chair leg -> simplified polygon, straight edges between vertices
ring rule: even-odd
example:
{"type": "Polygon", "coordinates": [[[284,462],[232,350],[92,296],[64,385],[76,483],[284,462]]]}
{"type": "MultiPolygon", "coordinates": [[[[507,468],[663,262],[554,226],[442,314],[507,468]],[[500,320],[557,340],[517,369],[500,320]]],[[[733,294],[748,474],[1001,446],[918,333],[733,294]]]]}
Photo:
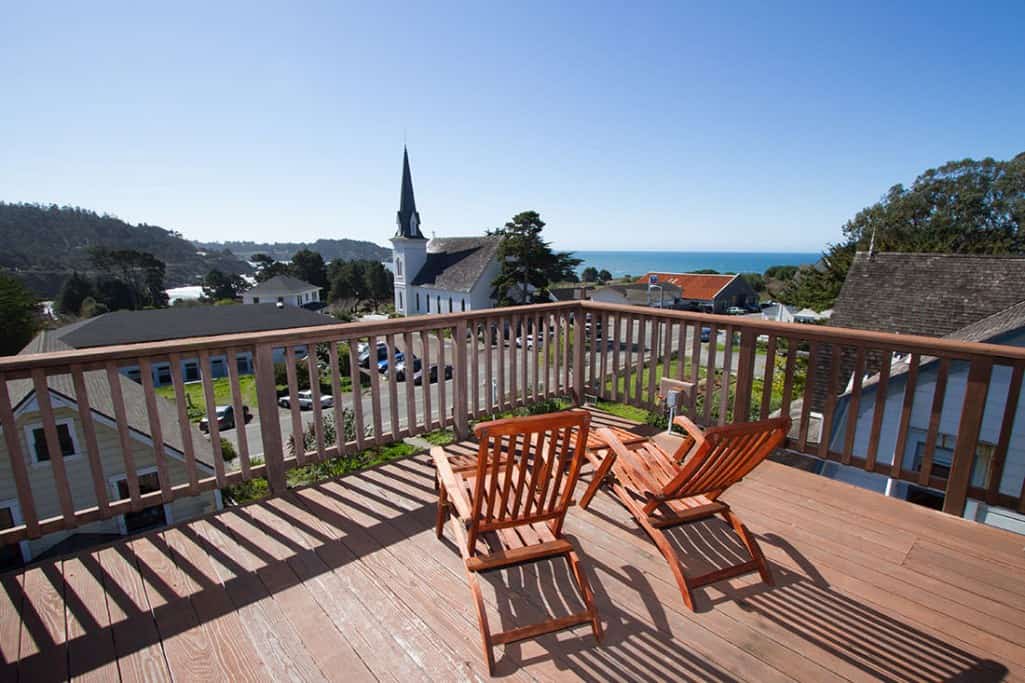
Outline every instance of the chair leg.
{"type": "Polygon", "coordinates": [[[448,506],[447,493],[444,486],[439,477],[436,477],[436,484],[438,491],[438,503],[436,519],[436,535],[438,539],[442,538],[444,525],[448,517],[448,506]]]}
{"type": "Polygon", "coordinates": [[[485,606],[482,596],[477,573],[468,570],[467,572],[470,589],[474,600],[479,622],[479,626],[481,637],[482,650],[487,664],[489,675],[493,675],[495,662],[492,643],[485,606]]]}
{"type": "Polygon", "coordinates": [[[692,591],[685,575],[677,553],[668,540],[663,531],[644,521],[641,525],[655,543],[666,560],[682,594],[683,600],[687,608],[694,612],[694,605],[692,591]]]}
{"type": "Polygon", "coordinates": [[[575,551],[571,551],[565,556],[577,582],[586,607],[591,616],[592,630],[597,643],[601,643],[603,636],[603,632],[600,620],[594,600],[594,593],[585,574],[575,551]]]}
{"type": "Polygon", "coordinates": [[[725,519],[729,522],[745,546],[754,561],[757,565],[759,573],[762,579],[767,585],[771,586],[775,585],[774,581],[763,553],[755,538],[751,535],[747,528],[732,510],[727,509],[721,513],[725,519]]]}

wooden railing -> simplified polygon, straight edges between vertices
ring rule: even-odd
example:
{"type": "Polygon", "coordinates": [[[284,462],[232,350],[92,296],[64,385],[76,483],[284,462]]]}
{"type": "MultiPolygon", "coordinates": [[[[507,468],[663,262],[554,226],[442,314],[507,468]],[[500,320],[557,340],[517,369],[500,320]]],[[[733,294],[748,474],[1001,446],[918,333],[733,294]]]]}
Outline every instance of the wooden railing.
{"type": "Polygon", "coordinates": [[[961,515],[968,497],[1025,512],[1020,481],[1005,482],[1005,466],[1024,425],[1018,419],[1025,349],[645,308],[573,302],[399,319],[0,358],[0,420],[11,479],[21,517],[13,527],[0,531],[0,544],[29,539],[265,477],[273,494],[283,492],[291,469],[443,428],[467,437],[472,420],[558,396],[569,396],[577,405],[593,397],[659,411],[658,382],[665,375],[696,386],[682,409],[702,425],[756,419],[784,411],[796,419],[787,448],[944,492],[946,511],[961,515]],[[257,417],[250,429],[233,428],[238,460],[224,459],[215,401],[231,404],[236,416],[255,408],[257,417]],[[196,431],[182,367],[198,358],[209,436],[196,431]],[[925,442],[918,457],[905,458],[914,419],[923,409],[928,416],[925,442]],[[74,458],[52,457],[36,463],[33,429],[41,429],[47,455],[68,450],[67,416],[73,426],[74,458]],[[152,366],[169,362],[174,394],[171,402],[155,394],[152,366]],[[211,358],[225,357],[230,396],[217,398],[211,358]],[[252,358],[255,406],[247,405],[237,359],[252,358]],[[957,422],[949,471],[936,460],[951,418],[957,422]],[[984,418],[997,424],[997,437],[984,448],[985,471],[977,471],[984,418]],[[299,406],[299,386],[309,384],[313,405],[305,422],[299,406]],[[376,372],[377,343],[384,343],[387,369],[376,372]],[[396,353],[407,355],[404,382],[396,374],[396,353]],[[369,369],[360,368],[359,343],[370,348],[369,369]],[[412,355],[420,359],[423,383],[414,384],[412,355]],[[121,374],[127,367],[139,367],[141,386],[121,374]],[[327,390],[335,399],[333,406],[321,406],[320,395],[327,390]],[[906,366],[891,365],[894,354],[906,355],[906,366]],[[1001,414],[984,416],[988,398],[1001,414]],[[437,367],[437,382],[430,381],[430,367],[437,367]],[[110,486],[121,475],[126,486],[110,486]]]}

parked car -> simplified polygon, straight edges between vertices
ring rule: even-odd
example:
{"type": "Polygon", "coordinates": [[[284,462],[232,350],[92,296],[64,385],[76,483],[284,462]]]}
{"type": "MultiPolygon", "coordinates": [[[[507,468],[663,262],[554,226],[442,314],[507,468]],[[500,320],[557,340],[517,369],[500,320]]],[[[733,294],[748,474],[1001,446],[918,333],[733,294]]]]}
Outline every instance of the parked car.
{"type": "MultiPolygon", "coordinates": [[[[377,362],[377,369],[379,373],[383,373],[387,371],[389,366],[389,359],[386,352],[384,358],[380,358],[377,362]]],[[[399,362],[404,361],[404,352],[395,349],[394,354],[394,358],[397,366],[399,362]]]]}
{"type": "Polygon", "coordinates": [[[742,315],[748,312],[745,308],[737,306],[732,306],[726,309],[726,315],[742,315]]]}
{"type": "Polygon", "coordinates": [[[702,327],[701,329],[700,342],[710,342],[711,331],[710,327],[702,327]]]}
{"type": "MultiPolygon", "coordinates": [[[[215,413],[217,417],[217,425],[219,430],[233,429],[236,425],[234,409],[232,405],[226,405],[215,407],[215,413]]],[[[199,429],[205,433],[209,432],[209,425],[208,418],[204,417],[199,421],[199,429]]],[[[247,405],[243,405],[244,423],[249,423],[253,417],[247,405]]]]}
{"type": "MultiPolygon", "coordinates": [[[[403,382],[401,381],[406,381],[406,377],[407,365],[404,358],[401,360],[397,360],[395,369],[396,373],[396,381],[403,382]]],[[[420,358],[413,356],[413,368],[414,376],[420,372],[422,364],[422,362],[420,358]]]]}
{"type": "Polygon", "coordinates": [[[516,344],[517,348],[523,348],[525,343],[527,349],[541,348],[544,342],[544,338],[543,334],[529,334],[524,337],[516,337],[516,344]]]}
{"type": "MultiPolygon", "coordinates": [[[[301,410],[311,410],[314,406],[313,394],[311,390],[305,390],[297,392],[297,404],[301,410]]],[[[322,394],[320,397],[320,402],[321,408],[332,408],[334,404],[332,395],[322,394]]],[[[291,408],[290,396],[286,395],[279,398],[278,403],[282,408],[291,408]]]]}
{"type": "MultiPolygon", "coordinates": [[[[370,365],[371,350],[366,342],[360,342],[357,347],[359,364],[364,368],[369,369],[370,365]]],[[[375,363],[388,358],[388,348],[386,343],[382,342],[378,342],[376,348],[376,358],[375,363]]]]}
{"type": "MultiPolygon", "coordinates": [[[[436,383],[438,380],[438,367],[436,364],[432,364],[429,369],[429,383],[436,383]]],[[[414,385],[422,385],[423,379],[423,373],[422,369],[414,371],[414,385]]],[[[451,365],[446,364],[444,368],[444,379],[448,380],[452,378],[453,369],[451,365]]]]}

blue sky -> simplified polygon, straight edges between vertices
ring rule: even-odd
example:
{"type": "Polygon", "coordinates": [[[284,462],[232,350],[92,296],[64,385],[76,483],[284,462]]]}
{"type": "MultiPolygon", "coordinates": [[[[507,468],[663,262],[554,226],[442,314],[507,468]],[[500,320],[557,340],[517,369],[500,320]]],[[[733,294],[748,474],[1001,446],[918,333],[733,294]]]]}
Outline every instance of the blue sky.
{"type": "Polygon", "coordinates": [[[1025,150],[1025,3],[933,3],[753,4],[505,3],[345,6],[340,3],[5,3],[3,9],[0,200],[71,204],[175,229],[194,239],[312,240],[318,237],[353,237],[385,244],[395,229],[403,139],[408,140],[417,198],[424,226],[440,235],[474,234],[525,209],[537,209],[548,222],[547,235],[560,249],[817,250],[840,238],[842,222],[897,183],[951,159],[992,156],[1003,160],[1025,150]]]}

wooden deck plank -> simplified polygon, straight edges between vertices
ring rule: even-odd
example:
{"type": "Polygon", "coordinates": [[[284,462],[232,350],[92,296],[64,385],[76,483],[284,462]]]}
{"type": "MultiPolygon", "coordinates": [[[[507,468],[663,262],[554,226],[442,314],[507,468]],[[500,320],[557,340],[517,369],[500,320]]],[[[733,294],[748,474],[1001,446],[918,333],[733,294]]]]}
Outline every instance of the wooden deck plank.
{"type": "Polygon", "coordinates": [[[22,623],[22,610],[23,598],[22,573],[6,573],[0,577],[0,660],[0,680],[16,680],[19,661],[19,655],[20,635],[22,623]]]}
{"type": "Polygon", "coordinates": [[[60,560],[46,562],[25,570],[22,579],[24,600],[21,611],[22,621],[20,640],[18,679],[24,681],[58,680],[67,678],[67,668],[66,625],[64,603],[64,585],[60,560]]]}
{"type": "Polygon", "coordinates": [[[66,559],[63,564],[67,629],[69,648],[68,658],[70,679],[78,681],[105,681],[116,680],[119,676],[115,649],[99,560],[91,553],[84,553],[79,556],[66,559]]]}
{"type": "Polygon", "coordinates": [[[132,681],[153,680],[172,680],[172,675],[162,649],[158,631],[147,601],[142,581],[134,562],[132,553],[122,542],[103,549],[98,553],[119,669],[122,680],[132,681]]]}

